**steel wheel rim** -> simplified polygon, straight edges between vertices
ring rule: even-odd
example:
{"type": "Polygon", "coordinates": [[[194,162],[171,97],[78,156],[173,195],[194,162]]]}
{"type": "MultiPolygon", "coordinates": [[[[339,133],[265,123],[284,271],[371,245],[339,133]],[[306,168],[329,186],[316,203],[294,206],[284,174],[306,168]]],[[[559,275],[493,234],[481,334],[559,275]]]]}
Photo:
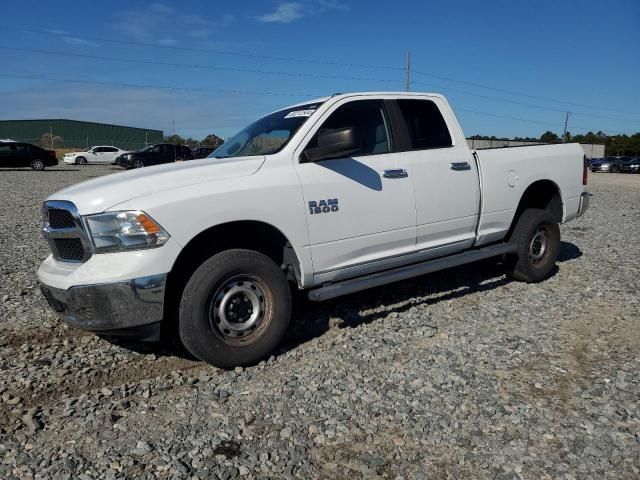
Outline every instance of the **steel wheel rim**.
{"type": "Polygon", "coordinates": [[[259,337],[267,324],[266,318],[269,307],[269,301],[265,292],[265,288],[259,280],[251,276],[245,275],[238,275],[225,280],[220,284],[211,297],[209,304],[209,322],[214,333],[226,343],[233,345],[245,344],[250,343],[259,337]]]}
{"type": "Polygon", "coordinates": [[[547,228],[543,226],[539,226],[535,231],[530,242],[529,247],[529,258],[532,263],[539,263],[545,255],[548,249],[549,245],[549,232],[547,228]]]}

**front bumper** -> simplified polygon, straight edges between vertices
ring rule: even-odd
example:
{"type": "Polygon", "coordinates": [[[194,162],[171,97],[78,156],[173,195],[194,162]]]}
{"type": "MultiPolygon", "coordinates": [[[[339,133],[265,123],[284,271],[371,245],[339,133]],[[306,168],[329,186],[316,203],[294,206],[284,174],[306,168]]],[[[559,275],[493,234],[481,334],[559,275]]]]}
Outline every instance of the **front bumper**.
{"type": "Polygon", "coordinates": [[[164,299],[167,274],[156,275],[111,283],[77,286],[64,290],[41,284],[40,288],[51,307],[60,314],[64,321],[78,329],[113,335],[125,335],[129,332],[134,334],[139,333],[148,340],[158,340],[159,324],[163,317],[164,299]],[[156,325],[158,328],[146,328],[156,325]]]}
{"type": "Polygon", "coordinates": [[[590,200],[591,194],[587,192],[583,192],[581,195],[578,210],[576,217],[579,217],[583,215],[587,210],[588,209],[590,200]]]}

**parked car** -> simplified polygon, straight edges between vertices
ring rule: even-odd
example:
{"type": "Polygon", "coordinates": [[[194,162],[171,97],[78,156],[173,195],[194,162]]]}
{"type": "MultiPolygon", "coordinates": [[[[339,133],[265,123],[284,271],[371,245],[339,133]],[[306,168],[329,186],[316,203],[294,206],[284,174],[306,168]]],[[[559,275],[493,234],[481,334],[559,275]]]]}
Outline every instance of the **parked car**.
{"type": "Polygon", "coordinates": [[[164,144],[156,144],[136,152],[125,153],[116,158],[114,163],[128,169],[177,162],[175,161],[190,160],[194,158],[190,148],[182,145],[164,144]]]}
{"type": "Polygon", "coordinates": [[[58,161],[55,150],[46,150],[34,145],[27,143],[11,141],[0,141],[0,167],[31,167],[32,170],[41,171],[48,167],[58,165],[58,161]]]}
{"type": "Polygon", "coordinates": [[[48,197],[43,206],[44,234],[52,251],[37,271],[41,287],[50,304],[71,326],[112,335],[135,334],[146,339],[158,339],[162,330],[175,333],[194,356],[222,368],[255,363],[271,354],[288,330],[292,311],[292,290],[307,290],[311,301],[324,300],[491,257],[503,256],[508,275],[522,282],[540,282],[553,273],[560,248],[560,224],[582,215],[588,207],[586,158],[580,144],[560,144],[471,151],[451,107],[442,95],[386,92],[335,95],[278,110],[254,122],[217,149],[214,158],[103,177],[71,186],[48,197]]]}
{"type": "Polygon", "coordinates": [[[620,172],[627,173],[640,173],[640,157],[633,157],[623,161],[620,168],[620,172]]]}
{"type": "Polygon", "coordinates": [[[93,146],[83,151],[67,153],[63,157],[64,163],[69,164],[83,165],[86,164],[110,164],[114,163],[116,158],[121,155],[129,152],[113,146],[93,146]]]}
{"type": "Polygon", "coordinates": [[[615,173],[619,172],[622,164],[623,159],[629,158],[627,157],[618,157],[610,156],[605,158],[597,160],[592,161],[590,165],[591,172],[604,172],[615,173]]]}
{"type": "Polygon", "coordinates": [[[217,147],[204,146],[200,146],[192,149],[194,159],[198,159],[205,158],[211,154],[217,147]]]}

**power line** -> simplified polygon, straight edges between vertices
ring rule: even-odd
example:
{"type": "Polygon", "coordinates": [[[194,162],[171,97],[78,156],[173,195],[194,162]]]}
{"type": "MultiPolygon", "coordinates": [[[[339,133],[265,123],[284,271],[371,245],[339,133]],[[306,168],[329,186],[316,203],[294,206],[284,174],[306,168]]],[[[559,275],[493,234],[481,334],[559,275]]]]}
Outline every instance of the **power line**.
{"type": "MultiPolygon", "coordinates": [[[[90,84],[106,86],[119,87],[151,89],[161,89],[175,91],[184,91],[195,94],[206,95],[212,93],[225,93],[247,95],[281,96],[292,97],[317,97],[322,96],[317,94],[288,93],[284,92],[264,91],[237,90],[231,89],[216,89],[181,87],[166,85],[136,84],[134,83],[114,82],[80,79],[59,78],[27,74],[10,74],[0,73],[0,77],[31,80],[40,80],[67,83],[80,84],[90,84]]],[[[522,118],[491,113],[461,108],[456,108],[457,111],[472,113],[486,116],[513,120],[530,123],[540,124],[549,128],[551,123],[542,121],[522,118]]],[[[586,130],[594,130],[586,127],[576,126],[576,128],[582,128],[586,130]]]]}
{"type": "Polygon", "coordinates": [[[315,97],[320,95],[303,94],[267,91],[256,91],[228,89],[214,89],[200,88],[180,87],[164,85],[136,84],[132,83],[112,82],[78,79],[58,78],[34,75],[10,74],[0,73],[1,77],[20,79],[42,80],[67,83],[92,84],[110,86],[155,89],[162,89],[178,91],[185,91],[204,94],[209,93],[224,93],[250,95],[281,96],[296,97],[315,97]]]}
{"type": "MultiPolygon", "coordinates": [[[[4,26],[4,30],[8,30],[61,37],[70,37],[93,41],[126,45],[167,49],[179,51],[185,51],[251,58],[324,65],[331,65],[345,67],[380,69],[399,71],[406,71],[406,67],[398,67],[386,65],[378,65],[298,58],[273,56],[250,53],[243,53],[214,49],[208,49],[142,42],[127,41],[118,39],[86,36],[60,31],[28,29],[4,26]]],[[[633,114],[638,113],[584,104],[546,97],[533,95],[490,86],[468,81],[411,69],[412,73],[499,92],[543,101],[575,106],[597,110],[608,111],[626,114],[633,114]]],[[[316,75],[316,78],[329,78],[355,80],[387,82],[396,82],[393,80],[352,77],[337,77],[316,75]]],[[[573,112],[578,115],[591,116],[597,118],[607,118],[597,115],[573,112]]],[[[250,72],[246,73],[283,74],[276,72],[260,71],[250,72]]],[[[640,122],[640,120],[627,120],[610,117],[608,119],[619,121],[625,121],[640,122]]],[[[520,103],[521,105],[544,109],[545,107],[530,104],[520,103]]],[[[484,96],[486,98],[511,103],[507,100],[484,96]]],[[[461,93],[482,97],[482,95],[459,91],[461,93]]],[[[304,74],[291,74],[291,76],[307,76],[304,74]]],[[[228,67],[227,71],[235,71],[228,67]]],[[[565,112],[566,108],[558,111],[565,112]]]]}
{"type": "Polygon", "coordinates": [[[578,103],[547,97],[533,95],[485,85],[464,80],[460,80],[446,76],[438,75],[421,71],[411,70],[415,74],[422,75],[458,83],[508,94],[513,95],[520,96],[543,101],[575,106],[597,110],[601,110],[627,114],[635,114],[638,112],[633,112],[608,108],[585,104],[578,103]]]}
{"type": "MultiPolygon", "coordinates": [[[[379,69],[401,71],[406,71],[406,67],[399,67],[387,65],[379,65],[345,62],[339,62],[324,60],[290,57],[273,56],[250,53],[244,53],[213,49],[208,49],[142,42],[128,41],[110,38],[83,36],[72,33],[57,31],[29,29],[6,26],[2,29],[7,30],[61,37],[71,37],[85,40],[136,46],[168,49],[180,51],[188,51],[200,53],[208,53],[240,57],[304,63],[322,65],[329,65],[349,67],[379,69]]],[[[490,86],[478,83],[411,69],[412,73],[431,77],[513,95],[525,97],[544,101],[593,109],[628,114],[638,113],[579,103],[547,97],[528,94],[490,86]]]]}
{"type": "MultiPolygon", "coordinates": [[[[524,118],[511,116],[492,113],[479,111],[470,109],[460,108],[457,107],[453,110],[457,112],[459,111],[491,117],[513,120],[530,123],[543,125],[548,128],[562,127],[562,123],[554,124],[551,122],[547,122],[539,120],[526,119],[524,118]]],[[[579,125],[574,125],[575,128],[578,128],[583,130],[592,131],[596,130],[596,129],[579,125]]]]}
{"type": "MultiPolygon", "coordinates": [[[[524,106],[527,107],[556,112],[565,113],[566,109],[553,108],[524,102],[485,95],[475,93],[435,84],[417,81],[411,83],[435,87],[444,90],[448,90],[453,92],[477,97],[501,102],[524,106]]],[[[576,115],[592,117],[600,119],[605,119],[623,122],[640,123],[640,120],[634,119],[625,119],[581,112],[572,111],[572,115],[576,115]]]]}
{"type": "MultiPolygon", "coordinates": [[[[363,81],[389,83],[397,83],[397,80],[366,77],[343,76],[331,75],[298,73],[252,69],[196,64],[168,62],[97,55],[84,54],[35,49],[0,46],[4,50],[24,52],[48,55],[54,55],[106,61],[116,61],[148,65],[152,65],[202,69],[218,71],[226,71],[244,73],[254,73],[268,75],[339,80],[363,81]]],[[[480,94],[436,84],[418,81],[410,81],[410,77],[405,78],[405,88],[408,89],[410,83],[428,86],[461,94],[473,96],[490,100],[544,110],[564,113],[566,110],[480,94]]],[[[640,120],[624,119],[580,112],[571,112],[575,115],[586,116],[624,122],[640,123],[640,120]]],[[[407,75],[409,75],[409,64],[407,64],[407,75]]],[[[407,52],[407,61],[409,61],[409,52],[407,52]]]]}
{"type": "Polygon", "coordinates": [[[109,61],[117,61],[149,65],[167,66],[185,68],[193,68],[220,71],[227,71],[243,73],[251,73],[297,77],[344,80],[371,81],[389,83],[399,83],[399,80],[363,77],[340,76],[317,74],[313,74],[297,73],[256,69],[250,69],[231,67],[196,64],[167,62],[106,56],[53,51],[47,50],[0,46],[0,49],[4,50],[63,56],[89,59],[109,61]]]}
{"type": "Polygon", "coordinates": [[[91,41],[136,46],[169,49],[179,51],[184,51],[241,57],[292,62],[349,67],[394,70],[404,71],[404,67],[396,67],[392,66],[342,62],[312,59],[305,59],[293,57],[287,57],[273,56],[250,53],[244,53],[221,50],[158,44],[154,43],[128,41],[110,38],[82,36],[71,33],[56,31],[27,29],[14,27],[2,27],[5,30],[24,32],[34,34],[39,34],[63,37],[71,37],[91,41]]]}

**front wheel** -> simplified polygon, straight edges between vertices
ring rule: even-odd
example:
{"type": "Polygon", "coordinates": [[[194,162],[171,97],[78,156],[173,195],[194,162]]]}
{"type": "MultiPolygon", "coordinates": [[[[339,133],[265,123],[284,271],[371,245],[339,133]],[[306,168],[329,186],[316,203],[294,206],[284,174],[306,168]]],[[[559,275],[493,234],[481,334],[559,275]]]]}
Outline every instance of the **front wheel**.
{"type": "Polygon", "coordinates": [[[133,161],[132,166],[134,168],[142,168],[145,166],[143,161],[139,159],[137,159],[133,161]]]}
{"type": "Polygon", "coordinates": [[[234,249],[222,252],[208,259],[194,272],[184,289],[179,310],[179,331],[182,344],[196,357],[218,367],[225,368],[255,364],[266,357],[278,346],[288,327],[291,315],[291,290],[285,275],[275,262],[265,255],[251,250],[234,249]]]}
{"type": "Polygon", "coordinates": [[[532,283],[539,282],[549,277],[555,267],[560,245],[560,232],[557,219],[546,210],[538,209],[528,209],[523,212],[518,220],[509,242],[516,243],[517,248],[515,252],[507,256],[506,263],[508,275],[517,280],[532,283]]]}
{"type": "Polygon", "coordinates": [[[88,162],[87,161],[84,157],[78,157],[76,160],[76,164],[79,165],[84,165],[88,162]]]}
{"type": "Polygon", "coordinates": [[[31,166],[32,170],[37,171],[42,171],[45,169],[45,165],[43,161],[39,159],[34,159],[33,161],[32,159],[31,166]]]}

